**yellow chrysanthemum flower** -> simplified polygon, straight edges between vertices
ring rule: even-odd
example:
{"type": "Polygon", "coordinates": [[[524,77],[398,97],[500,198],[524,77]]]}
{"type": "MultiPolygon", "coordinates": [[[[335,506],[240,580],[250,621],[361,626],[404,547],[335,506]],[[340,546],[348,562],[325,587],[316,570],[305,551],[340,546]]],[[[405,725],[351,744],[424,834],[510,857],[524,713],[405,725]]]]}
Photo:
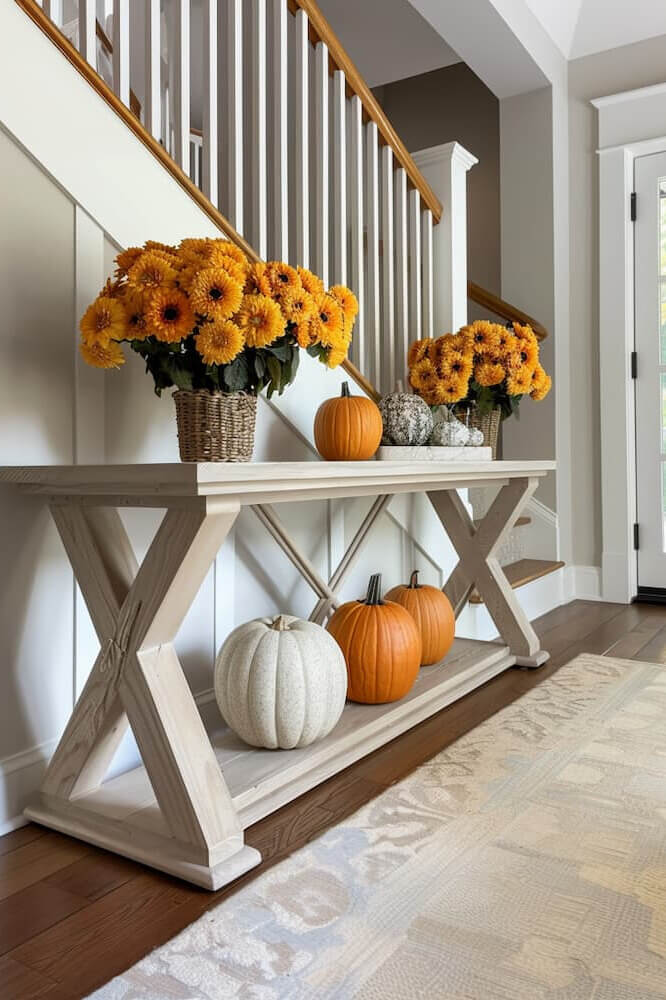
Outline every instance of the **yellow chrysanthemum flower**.
{"type": "Polygon", "coordinates": [[[169,343],[174,343],[188,336],[194,328],[196,321],[188,298],[181,290],[174,288],[165,288],[154,291],[148,298],[145,317],[149,330],[158,340],[169,343]]]}
{"type": "Polygon", "coordinates": [[[119,368],[125,361],[125,357],[119,343],[110,340],[106,345],[98,342],[89,344],[82,340],[79,346],[80,353],[88,365],[102,369],[119,368]]]}
{"type": "Polygon", "coordinates": [[[409,381],[413,388],[419,393],[426,392],[432,392],[436,387],[440,381],[436,368],[432,361],[425,356],[410,368],[409,381]]]}
{"type": "Polygon", "coordinates": [[[497,342],[494,351],[494,356],[499,360],[507,356],[514,350],[515,344],[515,338],[511,331],[504,327],[498,327],[497,332],[497,342]]]}
{"type": "Polygon", "coordinates": [[[519,339],[516,348],[511,357],[516,363],[527,368],[533,373],[539,359],[539,350],[536,338],[519,339]]]}
{"type": "Polygon", "coordinates": [[[176,247],[159,241],[148,240],[144,245],[145,250],[150,251],[157,251],[165,253],[169,256],[173,256],[177,255],[178,251],[176,247]]]}
{"type": "Polygon", "coordinates": [[[506,385],[508,394],[513,396],[526,394],[531,391],[532,372],[524,368],[509,373],[506,380],[506,385]]]}
{"type": "Polygon", "coordinates": [[[538,388],[533,388],[530,393],[531,398],[536,401],[542,401],[549,392],[552,386],[552,378],[546,374],[542,385],[538,388]]]}
{"type": "Polygon", "coordinates": [[[258,348],[270,344],[277,339],[284,333],[285,321],[278,304],[267,296],[259,294],[243,296],[241,307],[235,318],[248,346],[258,348]]]}
{"type": "Polygon", "coordinates": [[[477,321],[468,328],[472,347],[475,354],[495,352],[497,350],[498,342],[497,325],[486,321],[477,321]]]}
{"type": "Polygon", "coordinates": [[[251,267],[247,275],[244,292],[248,295],[261,294],[269,297],[272,296],[272,289],[267,270],[267,265],[263,262],[255,262],[251,267]]]}
{"type": "Polygon", "coordinates": [[[347,352],[346,348],[330,348],[326,357],[326,365],[330,368],[335,368],[341,364],[347,357],[347,352]]]}
{"type": "Polygon", "coordinates": [[[250,263],[244,251],[231,241],[222,239],[214,240],[214,255],[224,255],[234,260],[243,267],[247,267],[250,263]]]}
{"type": "Polygon", "coordinates": [[[477,364],[474,370],[474,376],[477,382],[482,386],[488,387],[500,384],[504,380],[506,372],[502,364],[496,361],[490,360],[483,360],[477,364]]]}
{"type": "Polygon", "coordinates": [[[190,300],[193,310],[197,313],[220,321],[231,317],[240,307],[243,296],[242,285],[237,281],[225,270],[218,267],[201,270],[192,281],[190,287],[190,300]]]}
{"type": "Polygon", "coordinates": [[[155,251],[149,251],[141,254],[129,270],[127,275],[129,287],[142,291],[172,286],[176,279],[176,272],[165,255],[155,251]]]}
{"type": "Polygon", "coordinates": [[[184,238],[179,245],[179,251],[187,255],[191,254],[199,256],[205,254],[212,241],[210,238],[184,238]]]}
{"type": "Polygon", "coordinates": [[[244,346],[243,334],[237,325],[229,320],[206,324],[195,337],[196,348],[206,365],[220,365],[229,363],[241,352],[244,346]]]}
{"type": "Polygon", "coordinates": [[[431,405],[445,404],[450,405],[464,398],[467,394],[468,380],[463,378],[457,378],[453,377],[444,379],[440,382],[434,391],[432,396],[436,397],[436,403],[431,405]]]}
{"type": "Polygon", "coordinates": [[[141,248],[129,248],[117,255],[115,259],[116,263],[116,268],[115,273],[120,277],[126,276],[133,265],[145,251],[141,248]]]}
{"type": "Polygon", "coordinates": [[[288,321],[299,325],[313,316],[315,311],[315,300],[308,292],[302,289],[292,292],[288,291],[280,296],[280,306],[285,317],[288,321]]]}
{"type": "Polygon", "coordinates": [[[247,268],[232,257],[223,252],[219,252],[215,251],[210,257],[207,263],[209,267],[218,268],[225,271],[243,288],[247,275],[247,268]]]}
{"type": "Polygon", "coordinates": [[[125,310],[127,329],[127,338],[134,340],[142,340],[151,335],[146,322],[146,302],[143,294],[128,288],[127,294],[123,297],[123,305],[125,310]]]}
{"type": "Polygon", "coordinates": [[[432,338],[427,338],[412,342],[408,350],[408,367],[410,368],[417,364],[418,362],[427,357],[428,350],[433,343],[432,338]]]}
{"type": "Polygon", "coordinates": [[[126,328],[125,311],[120,301],[109,297],[105,295],[101,295],[89,306],[80,322],[80,329],[84,341],[88,346],[99,345],[106,347],[113,340],[117,341],[126,338],[126,328]]]}
{"type": "Polygon", "coordinates": [[[344,318],[341,306],[329,293],[324,293],[315,299],[315,311],[311,320],[312,331],[315,341],[328,348],[340,349],[349,345],[344,330],[344,318]]]}
{"type": "Polygon", "coordinates": [[[333,296],[342,308],[346,328],[352,326],[359,311],[359,306],[357,298],[349,288],[343,285],[334,285],[329,289],[329,293],[333,296]]]}
{"type": "Polygon", "coordinates": [[[472,372],[473,364],[470,356],[458,350],[445,350],[437,367],[443,378],[462,379],[468,382],[472,372]]]}
{"type": "Polygon", "coordinates": [[[277,297],[281,297],[286,292],[295,293],[303,290],[303,286],[297,270],[284,262],[278,261],[269,261],[266,266],[266,273],[270,286],[272,294],[277,297]]]}
{"type": "Polygon", "coordinates": [[[323,282],[319,277],[309,270],[298,266],[297,271],[300,278],[303,288],[316,298],[323,294],[325,290],[323,282]]]}

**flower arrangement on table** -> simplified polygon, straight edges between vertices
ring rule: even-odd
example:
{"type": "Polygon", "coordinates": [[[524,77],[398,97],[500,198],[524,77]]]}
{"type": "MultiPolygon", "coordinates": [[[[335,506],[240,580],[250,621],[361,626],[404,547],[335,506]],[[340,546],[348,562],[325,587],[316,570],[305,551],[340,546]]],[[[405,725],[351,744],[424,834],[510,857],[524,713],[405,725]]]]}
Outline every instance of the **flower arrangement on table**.
{"type": "MultiPolygon", "coordinates": [[[[296,376],[301,348],[333,369],[346,358],[358,309],[357,299],[349,289],[339,284],[326,290],[321,279],[307,269],[292,267],[280,261],[258,262],[250,260],[240,247],[225,239],[184,239],[177,247],[149,241],[142,247],[128,249],[117,255],[115,277],[109,280],[81,319],[81,353],[86,362],[101,369],[117,368],[125,362],[122,342],[144,359],[158,394],[175,385],[177,409],[182,395],[197,393],[207,406],[215,396],[219,405],[227,405],[218,397],[243,394],[255,398],[264,388],[269,396],[282,393],[296,376]]],[[[190,425],[202,420],[201,411],[190,425]]],[[[182,456],[180,413],[178,409],[182,456]]]]}
{"type": "Polygon", "coordinates": [[[481,415],[499,407],[503,419],[515,412],[523,396],[529,394],[533,400],[543,400],[549,391],[553,382],[539,361],[539,343],[531,327],[516,323],[510,328],[487,321],[477,321],[464,327],[456,334],[446,334],[436,340],[430,339],[416,341],[411,345],[408,355],[409,380],[412,387],[430,406],[455,405],[459,408],[475,407],[481,415]]]}

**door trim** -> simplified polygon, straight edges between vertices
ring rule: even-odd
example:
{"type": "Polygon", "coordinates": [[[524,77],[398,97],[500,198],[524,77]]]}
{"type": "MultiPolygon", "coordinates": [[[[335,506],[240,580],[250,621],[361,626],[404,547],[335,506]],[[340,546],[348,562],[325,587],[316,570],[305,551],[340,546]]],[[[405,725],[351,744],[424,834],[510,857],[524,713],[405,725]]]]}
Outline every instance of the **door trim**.
{"type": "Polygon", "coordinates": [[[599,171],[599,325],[602,563],[602,599],[621,603],[629,603],[638,597],[637,556],[633,546],[633,527],[636,517],[635,384],[631,376],[631,353],[634,349],[634,236],[630,210],[630,201],[634,183],[634,162],[638,157],[666,151],[666,137],[658,134],[663,125],[663,95],[656,100],[652,88],[645,88],[645,92],[637,91],[591,102],[598,110],[600,143],[598,151],[599,171]],[[635,133],[639,127],[643,134],[639,139],[635,133]]]}

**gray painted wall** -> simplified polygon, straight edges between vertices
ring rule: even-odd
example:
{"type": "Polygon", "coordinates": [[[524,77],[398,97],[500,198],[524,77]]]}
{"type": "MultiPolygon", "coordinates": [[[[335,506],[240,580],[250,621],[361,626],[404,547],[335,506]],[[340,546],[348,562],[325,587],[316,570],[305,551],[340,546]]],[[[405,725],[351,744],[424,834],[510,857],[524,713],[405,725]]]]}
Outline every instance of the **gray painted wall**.
{"type": "Polygon", "coordinates": [[[468,272],[470,279],[496,293],[500,293],[501,281],[500,250],[500,174],[499,103],[496,97],[464,63],[454,65],[379,87],[374,92],[400,137],[411,152],[454,140],[458,141],[480,160],[468,175],[468,272]]]}

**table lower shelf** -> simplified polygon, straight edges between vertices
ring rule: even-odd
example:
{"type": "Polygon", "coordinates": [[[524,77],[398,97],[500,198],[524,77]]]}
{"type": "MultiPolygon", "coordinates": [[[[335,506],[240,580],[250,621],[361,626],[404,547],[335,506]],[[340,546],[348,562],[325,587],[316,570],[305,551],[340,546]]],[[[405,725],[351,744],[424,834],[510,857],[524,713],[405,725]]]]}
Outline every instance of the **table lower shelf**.
{"type": "MultiPolygon", "coordinates": [[[[422,668],[410,693],[398,702],[371,706],[348,703],[337,726],[326,738],[306,748],[288,751],[270,751],[248,747],[223,724],[214,702],[204,705],[201,711],[243,829],[267,815],[398,736],[515,664],[515,658],[504,644],[458,638],[442,663],[422,668]]],[[[209,888],[218,888],[260,862],[259,853],[239,843],[239,853],[229,860],[198,856],[192,847],[173,840],[160,810],[144,767],[139,767],[107,781],[93,792],[69,801],[39,796],[25,813],[31,819],[209,888]]]]}

